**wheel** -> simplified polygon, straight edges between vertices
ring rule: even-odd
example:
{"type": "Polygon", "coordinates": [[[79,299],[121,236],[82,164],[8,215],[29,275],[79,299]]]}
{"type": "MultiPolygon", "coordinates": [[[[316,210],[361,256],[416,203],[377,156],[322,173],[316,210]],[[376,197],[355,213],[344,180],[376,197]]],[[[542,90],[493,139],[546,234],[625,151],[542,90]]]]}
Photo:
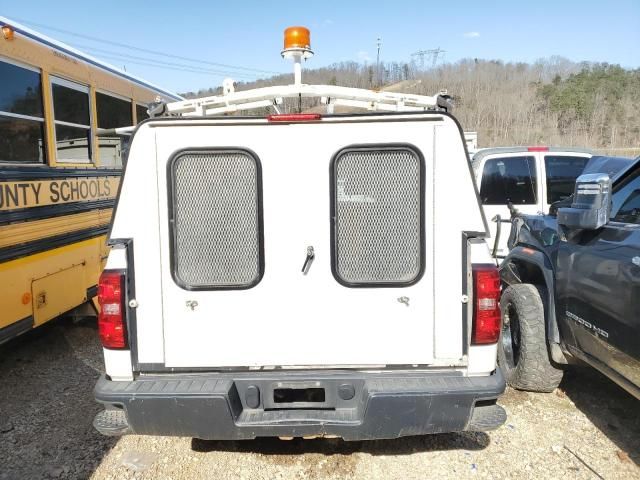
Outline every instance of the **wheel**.
{"type": "Polygon", "coordinates": [[[502,314],[502,325],[500,339],[498,347],[498,360],[507,382],[513,388],[537,392],[551,392],[557,387],[563,377],[563,371],[554,366],[551,362],[548,351],[545,324],[544,307],[542,301],[544,290],[539,287],[529,284],[515,284],[506,288],[502,294],[500,303],[502,314]]]}

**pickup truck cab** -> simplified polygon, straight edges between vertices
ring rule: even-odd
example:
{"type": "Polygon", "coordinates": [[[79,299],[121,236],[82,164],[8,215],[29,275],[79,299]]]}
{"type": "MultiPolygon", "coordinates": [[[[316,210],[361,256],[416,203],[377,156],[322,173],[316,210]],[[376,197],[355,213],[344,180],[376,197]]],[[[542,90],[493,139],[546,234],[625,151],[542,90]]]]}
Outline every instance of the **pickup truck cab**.
{"type": "Polygon", "coordinates": [[[533,214],[548,212],[550,204],[572,195],[575,179],[582,171],[592,155],[591,151],[573,148],[531,146],[529,147],[501,147],[481,149],[472,157],[472,164],[483,207],[489,226],[493,243],[497,243],[494,253],[497,258],[503,258],[508,251],[507,245],[508,227],[500,224],[510,222],[509,202],[522,213],[533,214]]]}
{"type": "Polygon", "coordinates": [[[105,407],[93,423],[100,432],[191,436],[206,439],[250,439],[260,436],[338,436],[348,440],[386,438],[430,433],[498,428],[507,418],[496,400],[506,386],[496,361],[499,326],[499,275],[485,245],[486,222],[477,197],[460,126],[450,113],[443,110],[444,98],[374,92],[340,87],[297,84],[276,88],[272,87],[165,105],[174,116],[148,119],[135,128],[109,237],[112,248],[99,287],[101,310],[99,322],[107,373],[96,383],[95,396],[105,407]],[[281,96],[295,99],[320,93],[333,104],[340,100],[395,112],[337,115],[284,113],[258,117],[207,115],[207,110],[232,112],[257,105],[282,105],[281,96]],[[466,205],[466,215],[450,215],[450,202],[466,205]]]}
{"type": "Polygon", "coordinates": [[[615,157],[593,157],[582,175],[577,178],[573,197],[553,205],[550,215],[515,215],[509,243],[511,250],[500,266],[501,277],[505,285],[501,301],[503,320],[499,357],[508,381],[513,387],[535,391],[549,391],[556,387],[562,378],[562,365],[578,360],[593,366],[640,399],[640,244],[640,157],[635,160],[615,157]]]}

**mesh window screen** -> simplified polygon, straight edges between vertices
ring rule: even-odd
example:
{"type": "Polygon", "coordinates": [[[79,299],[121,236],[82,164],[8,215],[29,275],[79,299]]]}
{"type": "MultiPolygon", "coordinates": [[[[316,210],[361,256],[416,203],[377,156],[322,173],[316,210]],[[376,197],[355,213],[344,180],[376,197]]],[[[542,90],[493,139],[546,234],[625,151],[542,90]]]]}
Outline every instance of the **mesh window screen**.
{"type": "Polygon", "coordinates": [[[335,189],[334,208],[335,225],[334,240],[334,271],[340,281],[352,285],[401,285],[410,284],[418,280],[422,272],[422,162],[417,153],[407,148],[392,149],[348,150],[340,154],[335,160],[333,173],[335,189]]]}
{"type": "Polygon", "coordinates": [[[256,159],[250,154],[240,151],[222,151],[220,152],[183,153],[173,161],[172,168],[173,227],[174,231],[172,256],[176,281],[184,287],[198,289],[235,288],[247,288],[256,284],[261,277],[260,192],[260,170],[256,159]]]}

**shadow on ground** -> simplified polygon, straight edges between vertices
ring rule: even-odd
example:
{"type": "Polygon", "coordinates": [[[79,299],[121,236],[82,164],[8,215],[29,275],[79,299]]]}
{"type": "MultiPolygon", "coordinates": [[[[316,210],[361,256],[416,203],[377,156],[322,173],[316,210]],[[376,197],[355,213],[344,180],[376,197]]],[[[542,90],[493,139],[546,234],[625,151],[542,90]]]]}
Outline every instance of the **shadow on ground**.
{"type": "Polygon", "coordinates": [[[597,428],[601,430],[618,448],[629,455],[636,465],[640,465],[640,402],[626,391],[594,369],[586,367],[572,367],[567,369],[560,388],[597,428]]]}
{"type": "Polygon", "coordinates": [[[291,440],[281,440],[277,438],[259,438],[254,440],[236,441],[215,441],[192,439],[191,449],[198,452],[211,452],[215,451],[249,453],[258,453],[264,455],[296,455],[312,453],[328,455],[349,455],[355,453],[366,453],[372,455],[407,455],[419,452],[442,451],[459,449],[468,450],[482,450],[490,444],[490,437],[486,433],[478,432],[464,432],[410,437],[388,440],[361,441],[347,442],[341,439],[320,439],[306,440],[298,438],[291,440]]]}
{"type": "Polygon", "coordinates": [[[102,356],[94,319],[74,323],[68,319],[59,319],[0,346],[0,479],[53,478],[88,478],[117,440],[101,436],[92,428],[92,419],[101,407],[94,401],[92,391],[102,368],[102,356]]]}

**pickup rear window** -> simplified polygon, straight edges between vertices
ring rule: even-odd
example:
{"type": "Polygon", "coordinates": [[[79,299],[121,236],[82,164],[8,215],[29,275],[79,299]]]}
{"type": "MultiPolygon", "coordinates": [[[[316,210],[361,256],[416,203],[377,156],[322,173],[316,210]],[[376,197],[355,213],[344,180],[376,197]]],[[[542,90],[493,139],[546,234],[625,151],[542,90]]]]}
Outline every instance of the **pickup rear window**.
{"type": "Polygon", "coordinates": [[[516,205],[531,204],[537,203],[537,180],[535,160],[534,156],[516,156],[491,159],[486,161],[483,169],[480,193],[483,205],[505,205],[510,202],[516,205]]]}

